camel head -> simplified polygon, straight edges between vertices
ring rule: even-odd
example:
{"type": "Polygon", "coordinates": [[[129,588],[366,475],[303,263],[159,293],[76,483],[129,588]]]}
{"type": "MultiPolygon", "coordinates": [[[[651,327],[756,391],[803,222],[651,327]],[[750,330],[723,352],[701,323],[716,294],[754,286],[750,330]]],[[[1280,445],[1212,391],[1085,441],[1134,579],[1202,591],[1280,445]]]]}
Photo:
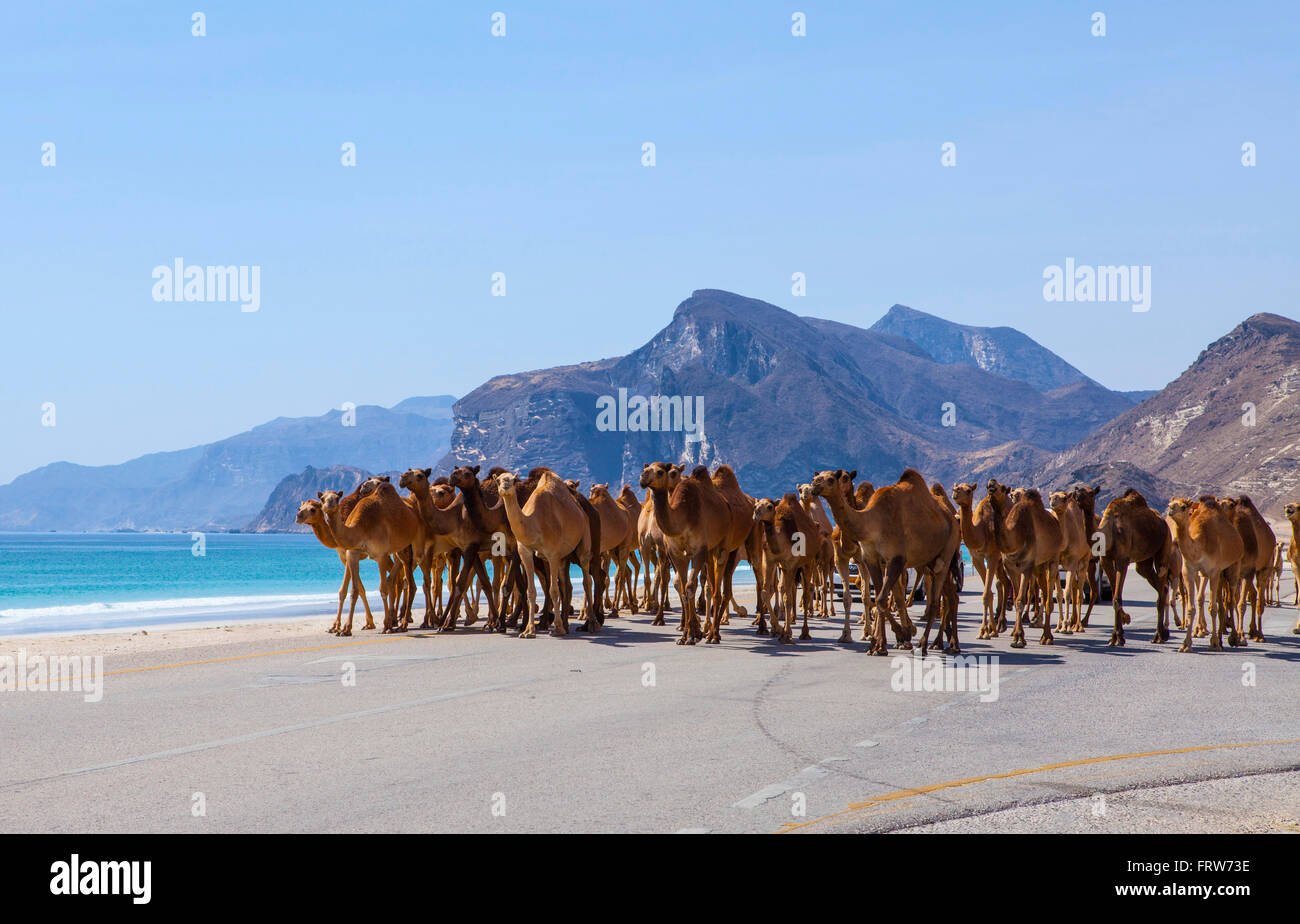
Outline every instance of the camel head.
{"type": "Polygon", "coordinates": [[[806,504],[811,503],[815,495],[811,484],[807,483],[802,483],[797,486],[798,495],[801,502],[806,504]]]}
{"type": "Polygon", "coordinates": [[[996,480],[991,478],[987,483],[986,490],[989,497],[996,507],[1000,508],[1006,505],[1010,497],[1010,489],[996,480]]]}
{"type": "Polygon", "coordinates": [[[776,502],[769,498],[761,498],[756,501],[753,516],[754,520],[760,522],[773,522],[775,514],[776,502]]]}
{"type": "Polygon", "coordinates": [[[339,503],[342,496],[341,492],[335,491],[326,491],[324,492],[318,492],[317,496],[321,504],[323,512],[327,515],[338,509],[339,503]]]}
{"type": "Polygon", "coordinates": [[[952,500],[959,506],[968,506],[972,504],[974,492],[976,488],[975,483],[955,483],[952,488],[952,500]]]}
{"type": "Polygon", "coordinates": [[[360,497],[366,496],[377,490],[380,484],[391,483],[391,478],[387,475],[381,476],[372,476],[364,481],[358,488],[357,492],[360,497]]]}
{"type": "Polygon", "coordinates": [[[448,480],[451,486],[464,490],[468,489],[478,484],[477,476],[480,469],[479,464],[472,467],[466,466],[457,466],[452,472],[448,480]]]}
{"type": "Polygon", "coordinates": [[[1193,503],[1190,499],[1181,497],[1176,497],[1171,499],[1165,511],[1165,515],[1180,525],[1185,525],[1190,514],[1193,503]]]}
{"type": "Polygon", "coordinates": [[[1292,502],[1285,505],[1284,514],[1287,520],[1294,524],[1300,523],[1300,504],[1292,502]]]}
{"type": "Polygon", "coordinates": [[[321,501],[318,499],[308,499],[300,504],[294,521],[299,524],[317,524],[323,521],[323,514],[321,501]]]}
{"type": "Polygon", "coordinates": [[[1059,512],[1065,510],[1068,504],[1074,497],[1073,492],[1054,491],[1049,494],[1049,505],[1052,510],[1059,512]]]}
{"type": "Polygon", "coordinates": [[[430,486],[430,496],[435,506],[440,509],[445,509],[453,503],[456,497],[456,489],[447,483],[435,483],[430,486]]]}
{"type": "Polygon", "coordinates": [[[1095,504],[1096,498],[1100,490],[1100,485],[1087,486],[1079,485],[1074,488],[1072,492],[1076,501],[1082,509],[1087,510],[1095,509],[1095,504]]]}
{"type": "Polygon", "coordinates": [[[411,468],[405,471],[399,478],[399,487],[413,491],[427,489],[432,469],[411,468]]]}
{"type": "Polygon", "coordinates": [[[580,485],[580,481],[572,479],[565,479],[564,483],[571,493],[578,496],[580,485]]]}
{"type": "Polygon", "coordinates": [[[842,475],[848,474],[842,470],[825,470],[814,474],[811,483],[812,493],[818,496],[832,496],[836,493],[843,494],[844,492],[842,475]]]}
{"type": "Polygon", "coordinates": [[[606,498],[613,499],[609,492],[609,486],[607,482],[603,484],[592,484],[589,493],[589,500],[594,501],[600,498],[606,498]]]}
{"type": "Polygon", "coordinates": [[[640,486],[647,489],[670,491],[675,488],[680,480],[684,465],[665,462],[654,462],[644,466],[640,481],[640,486]]]}
{"type": "Polygon", "coordinates": [[[514,473],[508,471],[498,474],[496,480],[498,493],[504,496],[514,496],[517,489],[518,479],[514,473]]]}
{"type": "Polygon", "coordinates": [[[1234,517],[1238,506],[1238,501],[1232,497],[1217,498],[1218,505],[1230,518],[1234,517]]]}

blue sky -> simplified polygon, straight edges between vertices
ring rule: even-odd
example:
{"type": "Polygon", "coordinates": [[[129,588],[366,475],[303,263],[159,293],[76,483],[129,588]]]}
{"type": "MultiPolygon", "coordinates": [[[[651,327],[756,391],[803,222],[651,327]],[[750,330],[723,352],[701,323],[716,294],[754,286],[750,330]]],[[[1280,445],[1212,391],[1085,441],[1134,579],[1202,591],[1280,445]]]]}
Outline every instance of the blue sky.
{"type": "Polygon", "coordinates": [[[465,393],[493,374],[624,354],[652,336],[694,288],[725,288],[812,315],[868,326],[896,301],[964,323],[1016,326],[1111,388],[1158,388],[1181,372],[1205,345],[1257,310],[1296,316],[1300,14],[1293,3],[1017,3],[1000,13],[967,3],[817,3],[481,4],[196,3],[8,5],[0,16],[0,203],[0,260],[7,339],[0,416],[7,436],[0,481],[59,458],[94,465],[217,439],[280,415],[318,414],[343,402],[390,404],[413,394],[465,393]],[[1071,257],[1082,263],[1151,265],[1153,307],[1044,302],[1042,270],[1071,257]],[[153,302],[151,270],[180,256],[187,264],[260,265],[261,310],[243,314],[235,304],[153,302]],[[792,11],[807,13],[807,37],[790,36],[792,11]],[[507,273],[507,297],[490,296],[490,275],[507,273]],[[357,144],[357,167],[340,166],[340,145],[357,144]],[[56,402],[57,427],[41,427],[41,404],[56,402]],[[1090,35],[1093,10],[1107,13],[1105,38],[1090,35]],[[205,12],[207,36],[192,37],[190,12],[205,12]],[[940,166],[940,145],[957,144],[957,166],[940,166]],[[807,296],[792,297],[790,274],[807,274],[807,296]],[[657,166],[641,167],[642,142],[656,143],[657,166]],[[489,34],[493,11],[506,13],[506,37],[489,34]],[[57,166],[41,166],[41,144],[55,142],[57,166]],[[1257,167],[1240,165],[1245,141],[1257,145],[1257,167]]]}

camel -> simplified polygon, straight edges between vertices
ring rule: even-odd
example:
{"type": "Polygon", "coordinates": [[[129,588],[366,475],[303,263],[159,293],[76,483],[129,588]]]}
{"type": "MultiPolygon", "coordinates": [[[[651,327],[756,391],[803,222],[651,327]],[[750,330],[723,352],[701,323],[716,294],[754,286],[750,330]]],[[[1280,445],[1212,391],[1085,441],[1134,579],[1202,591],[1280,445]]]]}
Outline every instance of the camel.
{"type": "MultiPolygon", "coordinates": [[[[1287,553],[1289,562],[1296,588],[1296,605],[1300,609],[1300,504],[1292,502],[1287,504],[1284,509],[1285,516],[1291,526],[1292,532],[1291,540],[1287,545],[1287,553]]],[[[1292,634],[1300,634],[1300,619],[1292,630],[1292,634]]]]}
{"type": "Polygon", "coordinates": [[[1272,572],[1272,581],[1270,593],[1270,599],[1266,601],[1266,605],[1277,606],[1282,606],[1281,593],[1281,579],[1284,566],[1287,560],[1287,542],[1278,542],[1276,547],[1274,564],[1272,572]]]}
{"type": "Polygon", "coordinates": [[[622,565],[625,579],[624,584],[621,588],[616,586],[614,605],[616,610],[621,599],[635,615],[638,611],[638,601],[636,591],[643,563],[636,553],[639,547],[639,538],[638,527],[642,504],[630,486],[624,484],[621,492],[616,501],[628,517],[629,529],[624,545],[616,553],[622,565]]]}
{"type": "Polygon", "coordinates": [[[528,622],[520,637],[535,638],[537,607],[533,556],[537,555],[547,563],[551,599],[555,610],[552,635],[565,635],[568,631],[568,621],[560,604],[560,575],[566,568],[566,558],[575,553],[583,577],[584,611],[590,613],[587,629],[596,633],[600,629],[592,602],[592,577],[588,569],[592,546],[590,523],[586,514],[567,487],[552,471],[544,469],[539,472],[536,486],[521,508],[517,492],[518,480],[514,473],[507,472],[497,475],[498,493],[505,507],[510,527],[518,547],[527,587],[528,622]]]}
{"type": "Polygon", "coordinates": [[[683,612],[681,644],[693,644],[702,637],[707,645],[720,643],[720,612],[724,604],[722,575],[730,552],[728,545],[735,537],[732,509],[717,489],[704,466],[697,466],[688,477],[680,478],[684,466],[665,462],[656,462],[645,465],[640,480],[641,487],[649,489],[655,521],[663,534],[667,557],[677,574],[679,597],[683,612]],[[693,594],[701,572],[708,600],[704,629],[700,627],[693,594]]]}
{"type": "MultiPolygon", "coordinates": [[[[1014,500],[1004,485],[991,478],[987,486],[994,513],[994,538],[1016,589],[1016,617],[1012,632],[1011,648],[1025,648],[1024,618],[1035,588],[1045,587],[1044,576],[1053,573],[1064,543],[1060,524],[1043,505],[1040,492],[1033,488],[1015,491],[1014,500]]],[[[1040,645],[1054,645],[1050,619],[1044,617],[1040,645]]]]}
{"type": "Polygon", "coordinates": [[[1246,544],[1247,548],[1253,547],[1255,553],[1252,561],[1243,563],[1242,578],[1247,581],[1241,603],[1243,607],[1249,605],[1251,614],[1247,637],[1253,641],[1266,641],[1262,631],[1263,615],[1276,561],[1277,542],[1275,534],[1248,496],[1243,494],[1236,498],[1235,511],[1235,522],[1244,539],[1248,532],[1253,540],[1246,544]],[[1248,575],[1254,578],[1252,583],[1248,575]]]}
{"type": "MultiPolygon", "coordinates": [[[[956,592],[952,580],[951,563],[960,541],[959,524],[931,494],[923,477],[915,469],[907,468],[896,484],[876,489],[864,509],[855,511],[847,502],[840,474],[830,470],[817,473],[812,480],[814,493],[829,500],[834,518],[846,536],[857,543],[873,586],[877,589],[870,654],[886,655],[885,622],[889,589],[895,586],[908,567],[921,571],[926,581],[926,625],[920,649],[927,654],[929,633],[936,615],[942,614],[945,605],[951,607],[951,618],[940,618],[940,635],[947,629],[953,654],[959,653],[956,625],[956,592]]],[[[904,636],[901,627],[895,626],[896,641],[901,648],[910,648],[910,636],[904,636]]],[[[847,640],[848,616],[841,640],[847,640]]]]}
{"type": "MultiPolygon", "coordinates": [[[[373,491],[360,499],[345,520],[340,507],[341,493],[336,491],[318,492],[328,526],[338,542],[348,549],[356,549],[377,560],[384,556],[405,556],[407,582],[413,587],[411,550],[423,548],[425,542],[426,528],[424,519],[403,501],[391,484],[385,481],[379,483],[373,491]]],[[[386,597],[383,632],[406,631],[409,621],[409,593],[406,607],[390,605],[386,597]]],[[[349,561],[353,582],[360,586],[359,559],[349,561]]],[[[350,609],[347,623],[338,634],[342,636],[351,636],[353,615],[350,609]]]]}
{"type": "MultiPolygon", "coordinates": [[[[764,530],[766,563],[771,566],[764,577],[774,584],[779,569],[781,585],[776,605],[772,610],[772,635],[778,642],[791,642],[793,622],[797,612],[797,581],[801,579],[806,583],[815,575],[820,533],[819,528],[793,493],[786,492],[779,503],[765,497],[757,501],[752,515],[753,520],[761,524],[764,530]]],[[[811,639],[808,627],[808,609],[805,603],[800,640],[811,639]]]]}
{"type": "Polygon", "coordinates": [[[1080,624],[1086,629],[1091,612],[1100,595],[1100,586],[1098,576],[1100,557],[1094,550],[1094,543],[1098,542],[1097,531],[1098,520],[1095,510],[1096,498],[1101,490],[1099,485],[1087,486],[1079,485],[1073,491],[1076,502],[1084,514],[1085,536],[1090,548],[1090,557],[1086,573],[1088,593],[1088,606],[1080,624]]]}
{"type": "MultiPolygon", "coordinates": [[[[1165,513],[1175,526],[1175,539],[1182,553],[1185,571],[1191,584],[1194,577],[1203,577],[1210,597],[1210,606],[1213,629],[1209,644],[1210,650],[1222,650],[1222,634],[1225,615],[1229,625],[1229,644],[1235,646],[1244,642],[1231,624],[1231,609],[1224,606],[1237,580],[1244,549],[1242,538],[1232,519],[1213,495],[1202,495],[1198,503],[1186,498],[1172,498],[1165,513]]],[[[1186,653],[1192,650],[1192,620],[1188,617],[1186,637],[1178,651],[1186,653]]]]}
{"type": "Polygon", "coordinates": [[[987,494],[972,511],[973,496],[976,486],[972,483],[958,483],[953,486],[952,497],[959,509],[959,521],[962,537],[971,555],[973,566],[981,578],[983,617],[978,637],[982,639],[996,637],[1005,626],[1005,607],[1010,594],[1010,579],[1005,575],[994,533],[995,529],[991,499],[987,494]]]}
{"type": "MultiPolygon", "coordinates": [[[[653,496],[647,494],[638,515],[637,538],[643,569],[644,590],[642,607],[648,611],[653,610],[655,615],[651,625],[665,626],[664,614],[669,604],[670,566],[664,536],[655,519],[653,496]]],[[[680,469],[674,469],[669,474],[668,491],[672,491],[680,477],[680,469]]]]}
{"type": "MultiPolygon", "coordinates": [[[[1091,554],[1090,546],[1086,539],[1084,515],[1072,493],[1058,491],[1049,493],[1049,508],[1060,524],[1063,536],[1063,547],[1059,562],[1066,574],[1065,600],[1061,600],[1058,618],[1057,631],[1066,634],[1084,631],[1081,620],[1081,584],[1086,578],[1086,573],[1091,554]],[[1067,600],[1071,614],[1066,613],[1067,600]]],[[[1060,588],[1058,583],[1056,588],[1059,598],[1060,588]]]]}
{"type": "Polygon", "coordinates": [[[617,616],[617,599],[621,585],[625,582],[626,561],[620,554],[627,545],[628,537],[635,531],[635,521],[631,520],[627,510],[616,501],[609,491],[608,483],[591,485],[588,499],[600,519],[600,571],[607,574],[611,562],[615,565],[614,588],[614,598],[610,603],[610,616],[617,616]]]}
{"type": "Polygon", "coordinates": [[[818,568],[821,573],[819,577],[825,602],[822,608],[822,616],[834,618],[833,575],[836,571],[840,574],[844,608],[848,611],[851,607],[852,597],[850,585],[849,558],[835,541],[835,527],[818,497],[813,493],[812,484],[804,483],[797,486],[798,495],[801,505],[817,526],[821,537],[818,568]]]}
{"type": "MultiPolygon", "coordinates": [[[[1165,519],[1149,507],[1141,494],[1130,488],[1121,496],[1112,500],[1106,507],[1096,530],[1100,535],[1093,540],[1103,552],[1100,563],[1111,582],[1113,591],[1114,627],[1108,645],[1121,648],[1125,643],[1123,625],[1131,621],[1129,614],[1123,610],[1123,590],[1129,563],[1135,564],[1137,572],[1157,591],[1157,626],[1152,639],[1153,643],[1161,643],[1169,639],[1166,610],[1170,579],[1174,565],[1173,549],[1174,541],[1165,519]]],[[[1082,624],[1087,625],[1086,613],[1082,624]]]]}
{"type": "Polygon", "coordinates": [[[295,518],[296,523],[308,525],[322,545],[336,551],[345,570],[342,583],[338,593],[339,604],[336,619],[328,632],[336,635],[341,627],[343,606],[350,586],[351,588],[353,609],[359,596],[362,601],[366,617],[365,629],[375,629],[373,618],[363,586],[352,581],[352,570],[349,558],[355,556],[359,561],[363,556],[361,552],[343,548],[335,538],[326,521],[320,499],[313,498],[301,503],[295,518]]]}
{"type": "Polygon", "coordinates": [[[747,615],[745,608],[734,602],[732,581],[735,570],[742,557],[749,562],[759,584],[763,582],[762,534],[753,518],[755,500],[743,492],[730,465],[722,464],[711,475],[710,480],[729,508],[731,527],[724,542],[725,564],[721,578],[723,599],[722,610],[719,617],[722,623],[727,623],[727,611],[734,605],[739,616],[743,617],[747,615]]]}
{"type": "MultiPolygon", "coordinates": [[[[418,511],[426,525],[427,544],[422,561],[431,561],[441,555],[459,563],[458,573],[452,581],[444,619],[437,628],[440,633],[454,631],[459,608],[466,595],[472,578],[477,575],[481,587],[486,589],[493,586],[480,553],[489,549],[492,543],[491,533],[475,524],[472,519],[464,485],[472,481],[469,491],[473,493],[479,485],[474,470],[457,468],[452,474],[458,483],[446,486],[460,490],[460,494],[443,508],[434,500],[434,486],[429,482],[430,469],[411,468],[402,474],[399,484],[410,491],[412,506],[418,511]],[[467,480],[464,472],[470,472],[467,480]]],[[[488,591],[489,627],[495,625],[499,616],[494,595],[488,591]]],[[[427,616],[425,627],[434,627],[427,616]]],[[[474,622],[473,614],[467,621],[467,626],[474,622]]]]}

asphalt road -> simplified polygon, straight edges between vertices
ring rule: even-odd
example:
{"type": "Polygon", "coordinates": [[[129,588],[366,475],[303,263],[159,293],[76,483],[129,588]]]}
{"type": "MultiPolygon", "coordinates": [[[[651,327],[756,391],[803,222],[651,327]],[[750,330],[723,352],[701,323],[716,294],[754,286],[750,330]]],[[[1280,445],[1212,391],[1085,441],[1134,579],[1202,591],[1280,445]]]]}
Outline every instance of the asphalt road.
{"type": "Polygon", "coordinates": [[[1056,645],[1010,649],[1008,637],[977,641],[978,583],[970,580],[960,602],[964,654],[996,657],[997,693],[894,690],[898,670],[892,659],[867,656],[863,642],[837,645],[838,621],[814,620],[813,640],[780,646],[734,617],[721,645],[677,646],[674,626],[652,628],[646,615],[611,620],[602,634],[528,640],[466,631],[336,639],[321,631],[318,644],[269,639],[186,651],[183,664],[161,652],[114,655],[108,660],[103,701],[87,704],[78,693],[0,694],[0,831],[180,832],[595,831],[670,832],[883,831],[945,823],[972,830],[1187,830],[1189,817],[1203,830],[1296,830],[1294,776],[1277,773],[1300,768],[1300,636],[1292,635],[1295,608],[1268,611],[1267,643],[1210,654],[1201,639],[1192,655],[1149,643],[1154,613],[1145,583],[1133,578],[1127,648],[1107,648],[1109,611],[1099,606],[1085,635],[1059,636],[1056,645]],[[1232,780],[1190,787],[1164,817],[1154,795],[1138,813],[1109,810],[1174,784],[1232,780]]]}

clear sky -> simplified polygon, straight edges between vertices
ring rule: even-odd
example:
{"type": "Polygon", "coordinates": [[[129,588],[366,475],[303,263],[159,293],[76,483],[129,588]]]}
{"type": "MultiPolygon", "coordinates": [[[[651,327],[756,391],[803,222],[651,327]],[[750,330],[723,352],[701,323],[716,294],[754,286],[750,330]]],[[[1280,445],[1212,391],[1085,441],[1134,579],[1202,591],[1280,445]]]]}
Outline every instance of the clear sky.
{"type": "Polygon", "coordinates": [[[390,404],[415,394],[466,393],[493,374],[624,354],[650,338],[694,288],[725,288],[807,314],[868,326],[896,301],[964,323],[1015,326],[1113,389],[1158,388],[1181,372],[1208,343],[1257,310],[1296,316],[1300,142],[1300,15],[1294,2],[737,2],[241,3],[7,4],[0,18],[0,261],[5,336],[0,481],[59,458],[94,465],[221,438],[277,416],[319,414],[344,402],[390,404]],[[1140,315],[1122,304],[1045,302],[1042,270],[1071,258],[1080,263],[1151,265],[1151,311],[1140,315]],[[261,308],[152,300],[154,266],[185,263],[260,266],[261,308]],[[491,273],[506,272],[507,296],[491,296],[491,273]],[[191,35],[192,9],[206,13],[206,37],[191,35]],[[791,273],[806,273],[807,296],[791,296],[791,273]],[[41,427],[42,403],[55,402],[57,427],[41,427]],[[792,12],[806,13],[806,37],[791,36],[792,12]],[[1242,167],[1242,143],[1256,144],[1258,166],[1242,167]],[[1107,14],[1105,37],[1090,34],[1095,9],[1107,14]],[[340,165],[343,143],[355,143],[357,167],[340,165]],[[956,167],[939,163],[943,143],[956,144],[956,167]],[[490,35],[496,10],[506,13],[506,37],[490,35]],[[41,166],[43,143],[55,142],[56,166],[41,166]],[[641,166],[645,141],[656,144],[656,166],[641,166]]]}

